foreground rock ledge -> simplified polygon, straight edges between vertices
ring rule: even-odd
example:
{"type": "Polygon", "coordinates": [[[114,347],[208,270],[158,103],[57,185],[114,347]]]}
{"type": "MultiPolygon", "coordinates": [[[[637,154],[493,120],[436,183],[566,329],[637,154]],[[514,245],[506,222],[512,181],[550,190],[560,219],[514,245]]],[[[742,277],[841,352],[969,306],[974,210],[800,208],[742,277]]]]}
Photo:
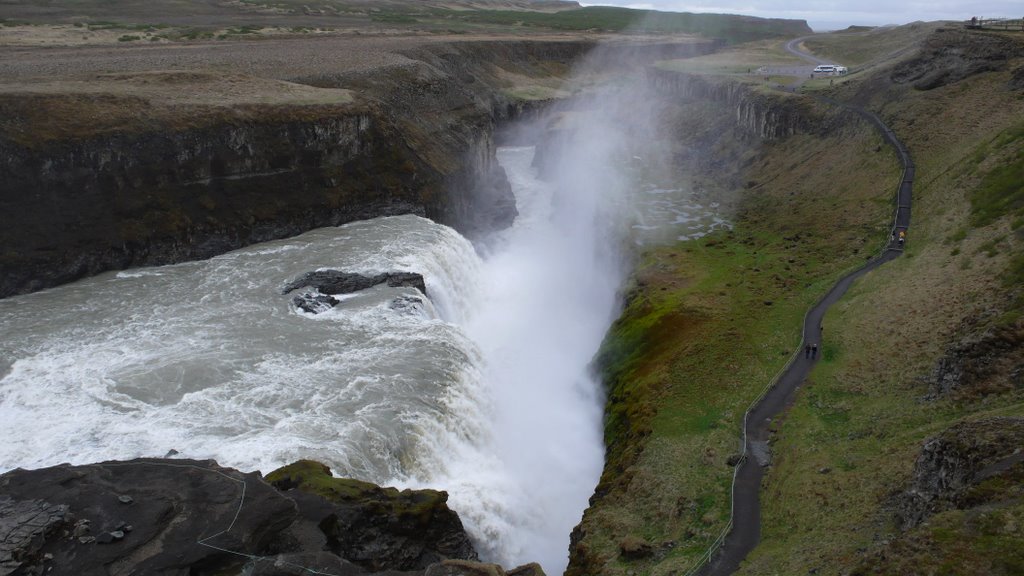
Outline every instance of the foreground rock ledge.
{"type": "MultiPolygon", "coordinates": [[[[447,507],[447,493],[430,490],[400,491],[353,480],[333,478],[325,465],[303,460],[268,475],[269,484],[259,473],[244,473],[206,461],[179,459],[138,459],[77,466],[63,465],[37,470],[15,470],[0,476],[0,576],[29,574],[82,575],[132,574],[194,576],[248,572],[261,576],[317,573],[344,576],[372,573],[422,575],[506,575],[499,566],[480,563],[456,513],[447,507]]],[[[506,574],[524,576],[543,574],[539,566],[527,565],[506,574]]]]}

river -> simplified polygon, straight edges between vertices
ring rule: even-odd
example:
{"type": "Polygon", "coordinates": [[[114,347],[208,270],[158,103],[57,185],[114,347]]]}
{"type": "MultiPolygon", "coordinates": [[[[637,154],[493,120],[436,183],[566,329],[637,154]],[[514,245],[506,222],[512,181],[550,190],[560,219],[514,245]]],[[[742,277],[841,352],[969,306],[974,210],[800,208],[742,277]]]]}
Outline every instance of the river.
{"type": "Polygon", "coordinates": [[[628,271],[628,245],[645,242],[652,230],[685,240],[726,224],[712,208],[694,204],[684,188],[618,180],[600,172],[541,182],[533,172],[531,147],[507,147],[498,152],[517,197],[519,219],[478,251],[452,229],[412,215],[356,222],[249,247],[203,261],[108,273],[42,292],[0,300],[0,470],[178,453],[242,469],[269,471],[303,457],[321,460],[339,474],[387,485],[445,489],[484,559],[510,566],[538,560],[551,575],[566,566],[569,533],[580,518],[600,474],[603,461],[601,388],[588,366],[617,310],[617,292],[628,271]],[[343,298],[339,306],[319,314],[302,313],[281,290],[289,281],[318,268],[365,273],[408,271],[424,274],[428,299],[413,288],[376,287],[343,298]]]}

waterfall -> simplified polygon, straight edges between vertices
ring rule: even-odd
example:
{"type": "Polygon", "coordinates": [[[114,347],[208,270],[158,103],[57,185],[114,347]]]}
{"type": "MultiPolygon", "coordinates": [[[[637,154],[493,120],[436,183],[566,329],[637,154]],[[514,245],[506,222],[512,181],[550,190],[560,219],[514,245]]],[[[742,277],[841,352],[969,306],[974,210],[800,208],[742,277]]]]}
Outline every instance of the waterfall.
{"type": "Polygon", "coordinates": [[[452,229],[413,215],[379,218],[253,246],[203,261],[109,273],[41,292],[0,301],[0,470],[162,455],[173,449],[184,457],[217,459],[222,465],[267,472],[301,458],[322,460],[338,474],[387,485],[445,489],[484,558],[508,566],[539,560],[549,574],[561,573],[567,562],[570,530],[577,524],[601,472],[603,397],[589,365],[616,313],[617,291],[628,270],[623,252],[644,230],[667,228],[687,238],[725,223],[693,202],[685,187],[637,181],[640,145],[622,130],[642,125],[616,121],[592,100],[589,110],[577,111],[545,181],[536,177],[532,147],[502,148],[498,154],[516,193],[520,216],[512,227],[492,238],[482,256],[452,229]],[[372,274],[407,270],[424,275],[428,298],[414,288],[378,286],[342,297],[336,307],[315,315],[299,310],[281,288],[307,272],[326,269],[372,274]]]}

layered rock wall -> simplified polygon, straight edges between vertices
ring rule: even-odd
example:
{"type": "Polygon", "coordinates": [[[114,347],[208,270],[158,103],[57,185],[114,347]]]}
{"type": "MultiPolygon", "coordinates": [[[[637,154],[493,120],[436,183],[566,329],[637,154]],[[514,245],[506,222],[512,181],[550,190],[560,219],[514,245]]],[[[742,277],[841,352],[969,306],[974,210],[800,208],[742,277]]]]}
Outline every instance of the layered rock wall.
{"type": "MultiPolygon", "coordinates": [[[[570,72],[595,45],[591,40],[427,43],[406,50],[400,63],[375,69],[292,78],[294,82],[321,88],[343,88],[357,95],[355,103],[324,105],[263,105],[165,108],[131,95],[47,97],[30,93],[0,95],[0,108],[7,122],[0,126],[0,246],[0,297],[38,290],[108,270],[204,258],[253,243],[289,236],[317,227],[391,214],[416,213],[454,227],[471,239],[510,225],[515,215],[514,197],[495,155],[495,125],[538,112],[547,102],[526,102],[511,95],[518,83],[541,79],[551,84],[570,72]],[[128,110],[119,118],[104,118],[103,109],[128,110]]],[[[706,53],[718,48],[714,41],[611,44],[603,47],[583,65],[613,67],[706,53]]]]}
{"type": "Polygon", "coordinates": [[[493,133],[496,119],[509,116],[511,99],[502,95],[497,70],[503,66],[522,74],[550,74],[549,66],[563,67],[588,47],[587,43],[520,43],[502,47],[500,43],[464,44],[455,49],[438,44],[409,54],[414,63],[357,74],[294,79],[315,86],[344,87],[359,96],[351,104],[166,108],[129,96],[63,96],[56,98],[31,93],[0,96],[0,109],[7,120],[0,130],[0,297],[38,290],[109,270],[205,258],[253,243],[290,236],[315,228],[385,215],[416,213],[452,226],[471,237],[510,225],[515,215],[515,202],[503,171],[496,161],[493,133]],[[96,101],[126,111],[125,118],[104,118],[96,101]],[[57,118],[70,110],[77,118],[57,118]]]}
{"type": "Polygon", "coordinates": [[[441,212],[440,202],[425,201],[425,191],[439,185],[437,177],[418,169],[416,158],[409,150],[394,146],[394,131],[369,110],[331,110],[311,119],[249,116],[182,130],[167,127],[141,132],[118,132],[28,146],[0,138],[0,206],[5,222],[0,234],[4,251],[0,256],[0,297],[44,288],[107,270],[208,257],[252,243],[296,234],[308,229],[387,214],[441,212]]]}
{"type": "Polygon", "coordinates": [[[708,77],[649,67],[647,72],[648,80],[657,91],[668,96],[716,102],[734,109],[737,126],[750,137],[765,140],[774,140],[800,133],[816,132],[820,129],[811,103],[808,99],[792,98],[758,92],[750,85],[738,82],[713,80],[708,77]]]}

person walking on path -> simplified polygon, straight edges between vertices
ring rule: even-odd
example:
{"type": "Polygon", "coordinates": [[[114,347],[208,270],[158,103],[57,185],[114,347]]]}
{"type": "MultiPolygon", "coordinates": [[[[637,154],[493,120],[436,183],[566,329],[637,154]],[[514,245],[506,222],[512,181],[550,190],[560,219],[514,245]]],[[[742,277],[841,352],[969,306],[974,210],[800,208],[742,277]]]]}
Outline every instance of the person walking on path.
{"type": "Polygon", "coordinates": [[[814,359],[816,358],[818,347],[816,343],[815,343],[811,345],[811,358],[814,359]]]}
{"type": "Polygon", "coordinates": [[[809,343],[805,345],[805,358],[810,358],[811,350],[811,344],[809,343]]]}

